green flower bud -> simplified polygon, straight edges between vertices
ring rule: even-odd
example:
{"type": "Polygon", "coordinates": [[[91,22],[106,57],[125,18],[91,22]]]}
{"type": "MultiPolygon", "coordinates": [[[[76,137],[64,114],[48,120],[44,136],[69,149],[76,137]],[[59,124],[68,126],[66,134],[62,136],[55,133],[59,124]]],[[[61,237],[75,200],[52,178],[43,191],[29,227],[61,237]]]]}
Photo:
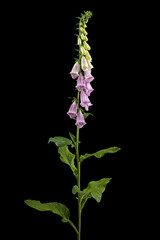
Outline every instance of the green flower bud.
{"type": "Polygon", "coordinates": [[[80,27],[80,30],[83,34],[85,29],[82,27],[80,27]]]}
{"type": "Polygon", "coordinates": [[[82,27],[80,27],[80,31],[86,35],[88,34],[84,28],[82,27]]]}
{"type": "Polygon", "coordinates": [[[90,50],[91,48],[87,42],[85,41],[83,42],[83,46],[86,50],[90,50]]]}
{"type": "Polygon", "coordinates": [[[82,42],[80,38],[78,37],[77,43],[78,45],[82,45],[82,42]]]}
{"type": "Polygon", "coordinates": [[[84,40],[86,39],[86,37],[82,32],[81,37],[81,39],[84,40]]]}
{"type": "Polygon", "coordinates": [[[88,41],[88,40],[87,36],[84,36],[84,40],[87,41],[88,41]]]}
{"type": "Polygon", "coordinates": [[[83,28],[86,28],[88,26],[85,24],[84,23],[83,28]]]}
{"type": "Polygon", "coordinates": [[[87,50],[85,50],[86,54],[85,52],[86,58],[87,60],[91,62],[92,61],[92,57],[91,56],[87,50]]]}

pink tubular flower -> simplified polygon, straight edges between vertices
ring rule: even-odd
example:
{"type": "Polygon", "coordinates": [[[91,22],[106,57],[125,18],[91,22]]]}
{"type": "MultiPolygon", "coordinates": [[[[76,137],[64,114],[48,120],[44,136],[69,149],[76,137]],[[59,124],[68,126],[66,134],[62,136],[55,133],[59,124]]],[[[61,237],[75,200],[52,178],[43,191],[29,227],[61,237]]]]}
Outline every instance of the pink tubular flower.
{"type": "Polygon", "coordinates": [[[90,82],[94,80],[94,78],[91,73],[91,70],[87,69],[89,70],[84,71],[85,80],[88,82],[90,82]]]}
{"type": "Polygon", "coordinates": [[[72,78],[75,79],[79,76],[79,64],[80,63],[76,62],[73,67],[70,73],[72,78]]]}
{"type": "Polygon", "coordinates": [[[81,99],[81,103],[79,104],[84,108],[85,108],[86,111],[88,111],[90,105],[91,107],[92,105],[88,97],[84,91],[82,91],[80,95],[81,99]]]}
{"type": "Polygon", "coordinates": [[[80,109],[77,115],[77,119],[75,124],[78,128],[82,128],[86,123],[83,115],[81,111],[80,109]]]}
{"type": "Polygon", "coordinates": [[[80,74],[80,76],[78,78],[76,88],[79,90],[77,91],[81,91],[86,88],[86,86],[84,78],[82,74],[80,74]]]}
{"type": "Polygon", "coordinates": [[[74,101],[70,107],[68,112],[67,113],[71,119],[75,118],[77,115],[77,105],[75,101],[74,101]]]}
{"type": "Polygon", "coordinates": [[[86,89],[86,95],[89,96],[91,96],[89,95],[93,92],[91,91],[95,91],[94,90],[89,82],[86,82],[86,86],[85,91],[86,89]]]}

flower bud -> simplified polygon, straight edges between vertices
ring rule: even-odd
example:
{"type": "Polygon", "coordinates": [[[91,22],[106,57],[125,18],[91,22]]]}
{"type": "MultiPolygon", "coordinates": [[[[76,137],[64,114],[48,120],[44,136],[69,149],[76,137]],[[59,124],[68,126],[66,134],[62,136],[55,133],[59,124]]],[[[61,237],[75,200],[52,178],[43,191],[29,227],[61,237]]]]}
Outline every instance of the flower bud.
{"type": "Polygon", "coordinates": [[[86,55],[86,49],[85,51],[84,47],[79,48],[81,49],[81,53],[84,55],[86,55]]]}
{"type": "Polygon", "coordinates": [[[83,56],[82,55],[81,62],[81,67],[83,71],[85,71],[89,68],[88,63],[85,57],[83,56]]]}
{"type": "Polygon", "coordinates": [[[94,68],[90,61],[89,62],[87,59],[88,69],[90,69],[94,68]]]}
{"type": "Polygon", "coordinates": [[[91,56],[87,50],[85,50],[86,54],[85,52],[86,58],[90,63],[92,61],[92,57],[91,56]]]}
{"type": "Polygon", "coordinates": [[[77,43],[78,45],[82,45],[82,42],[80,38],[78,37],[77,43]]]}
{"type": "Polygon", "coordinates": [[[81,39],[84,40],[86,39],[86,37],[82,32],[81,37],[81,39]]]}
{"type": "Polygon", "coordinates": [[[88,39],[86,35],[85,35],[83,40],[88,41],[88,39]]]}
{"type": "Polygon", "coordinates": [[[87,35],[88,34],[84,28],[82,27],[80,27],[80,31],[84,34],[87,35]]]}
{"type": "Polygon", "coordinates": [[[83,46],[86,50],[90,50],[91,48],[87,42],[85,41],[83,42],[83,46]]]}
{"type": "Polygon", "coordinates": [[[83,27],[80,27],[80,30],[83,34],[85,30],[83,27]]]}

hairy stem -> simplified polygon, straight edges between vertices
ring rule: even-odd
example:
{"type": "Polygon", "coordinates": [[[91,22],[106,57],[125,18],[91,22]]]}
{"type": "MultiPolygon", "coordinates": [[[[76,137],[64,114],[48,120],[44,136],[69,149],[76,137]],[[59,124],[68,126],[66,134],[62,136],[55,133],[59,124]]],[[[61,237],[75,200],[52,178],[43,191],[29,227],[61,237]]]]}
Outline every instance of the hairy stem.
{"type": "MultiPolygon", "coordinates": [[[[80,190],[81,181],[80,183],[81,179],[81,171],[80,167],[79,154],[79,129],[77,126],[76,141],[76,151],[77,167],[78,171],[77,184],[80,190]]],[[[81,206],[80,197],[78,194],[78,232],[77,239],[80,240],[81,238],[81,206]]],[[[78,107],[78,111],[79,109],[79,97],[80,93],[78,92],[77,97],[78,107]]]]}

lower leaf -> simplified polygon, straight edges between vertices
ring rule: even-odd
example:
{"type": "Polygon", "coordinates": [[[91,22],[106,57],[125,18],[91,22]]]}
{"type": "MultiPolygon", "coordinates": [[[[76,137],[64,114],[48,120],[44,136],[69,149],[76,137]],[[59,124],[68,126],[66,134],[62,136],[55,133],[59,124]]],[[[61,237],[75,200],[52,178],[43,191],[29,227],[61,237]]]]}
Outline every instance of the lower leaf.
{"type": "Polygon", "coordinates": [[[69,218],[70,218],[70,212],[68,208],[63,204],[57,202],[41,203],[40,201],[32,200],[25,200],[24,202],[29,206],[37,210],[42,211],[50,211],[62,217],[62,222],[67,223],[69,223],[73,228],[78,235],[78,231],[76,227],[73,223],[69,218]]]}
{"type": "Polygon", "coordinates": [[[37,210],[42,211],[50,211],[60,216],[61,216],[63,221],[69,220],[70,216],[70,212],[68,208],[63,204],[57,202],[41,203],[40,201],[32,200],[25,200],[25,203],[29,206],[37,210]]]}

